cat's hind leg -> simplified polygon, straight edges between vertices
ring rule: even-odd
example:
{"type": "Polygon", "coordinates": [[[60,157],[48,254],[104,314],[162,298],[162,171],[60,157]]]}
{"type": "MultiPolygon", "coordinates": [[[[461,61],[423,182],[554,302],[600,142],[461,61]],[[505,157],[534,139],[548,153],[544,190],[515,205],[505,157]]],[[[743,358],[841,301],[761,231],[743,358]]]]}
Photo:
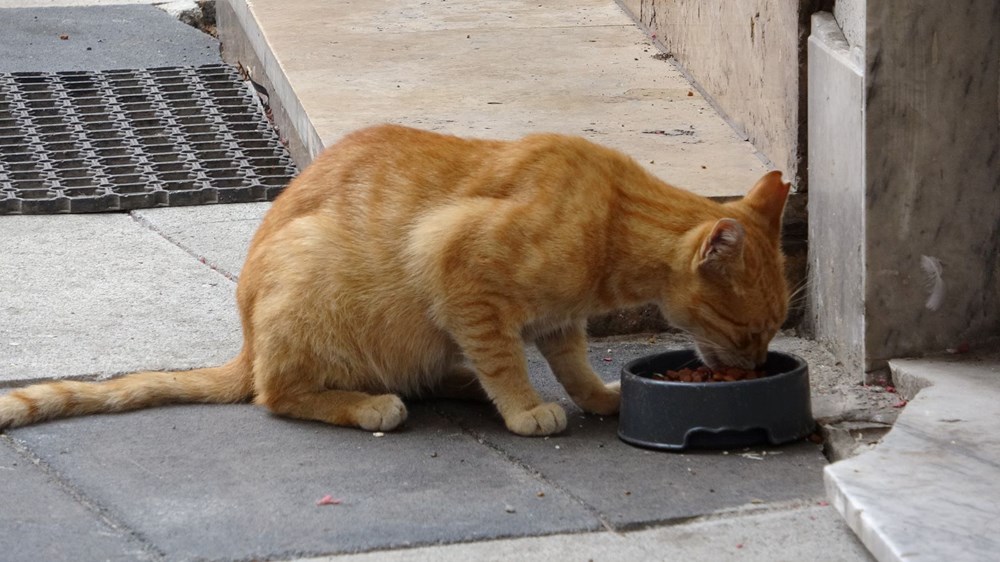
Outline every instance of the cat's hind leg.
{"type": "Polygon", "coordinates": [[[275,397],[267,394],[255,401],[264,405],[275,414],[294,418],[321,421],[339,426],[355,427],[371,431],[389,431],[395,429],[404,422],[407,416],[407,409],[398,396],[392,394],[374,395],[354,391],[324,390],[325,391],[304,392],[289,396],[275,397]]]}
{"type": "Polygon", "coordinates": [[[395,429],[404,422],[407,416],[407,410],[401,399],[393,394],[373,395],[365,392],[331,389],[325,387],[322,381],[312,376],[284,371],[267,371],[265,366],[254,365],[256,393],[255,403],[267,407],[274,414],[293,418],[320,421],[339,426],[355,427],[370,431],[387,431],[395,429]]]}
{"type": "Polygon", "coordinates": [[[535,343],[549,364],[556,377],[576,404],[587,412],[602,415],[618,413],[620,401],[620,382],[607,384],[595,373],[588,360],[587,351],[586,331],[584,323],[579,323],[536,339],[535,343]]]}

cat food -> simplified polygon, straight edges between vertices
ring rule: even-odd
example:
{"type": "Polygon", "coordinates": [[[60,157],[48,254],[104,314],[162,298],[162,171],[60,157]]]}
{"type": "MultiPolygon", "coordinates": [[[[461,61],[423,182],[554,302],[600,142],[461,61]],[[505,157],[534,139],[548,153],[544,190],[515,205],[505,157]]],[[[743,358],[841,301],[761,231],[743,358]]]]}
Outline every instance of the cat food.
{"type": "Polygon", "coordinates": [[[664,373],[652,373],[651,378],[675,382],[730,382],[756,379],[766,376],[766,372],[732,367],[725,367],[713,370],[706,366],[701,366],[696,368],[684,368],[677,370],[668,370],[664,373]]]}

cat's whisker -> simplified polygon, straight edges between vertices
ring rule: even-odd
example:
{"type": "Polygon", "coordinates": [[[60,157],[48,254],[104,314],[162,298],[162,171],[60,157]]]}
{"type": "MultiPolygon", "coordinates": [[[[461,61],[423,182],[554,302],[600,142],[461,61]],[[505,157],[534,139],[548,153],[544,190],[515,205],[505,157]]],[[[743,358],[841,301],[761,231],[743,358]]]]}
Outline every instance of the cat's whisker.
{"type": "Polygon", "coordinates": [[[689,338],[692,342],[696,342],[699,338],[694,333],[686,329],[679,327],[674,326],[674,328],[689,338]]]}
{"type": "MultiPolygon", "coordinates": [[[[691,340],[691,343],[697,345],[700,349],[708,348],[713,350],[717,349],[717,346],[688,330],[680,327],[674,327],[676,329],[691,340]]],[[[701,359],[697,354],[692,359],[677,366],[677,369],[682,369],[694,365],[702,363],[701,359]]]]}
{"type": "Polygon", "coordinates": [[[804,290],[802,291],[798,291],[789,295],[789,302],[795,302],[806,298],[807,294],[804,290]]]}
{"type": "Polygon", "coordinates": [[[805,290],[811,287],[812,283],[807,277],[798,283],[797,286],[792,289],[789,295],[789,300],[791,301],[795,299],[800,297],[804,297],[805,293],[805,290]]]}
{"type": "Polygon", "coordinates": [[[690,360],[683,363],[677,366],[675,370],[678,370],[690,367],[690,366],[701,363],[701,362],[696,356],[690,360]]]}

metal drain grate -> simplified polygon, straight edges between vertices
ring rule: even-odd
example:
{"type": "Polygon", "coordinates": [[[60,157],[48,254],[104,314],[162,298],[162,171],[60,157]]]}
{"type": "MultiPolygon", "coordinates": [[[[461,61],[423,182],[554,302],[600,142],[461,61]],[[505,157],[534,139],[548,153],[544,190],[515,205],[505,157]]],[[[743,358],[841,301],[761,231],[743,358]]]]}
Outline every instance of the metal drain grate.
{"type": "Polygon", "coordinates": [[[139,208],[272,200],[296,172],[295,166],[259,108],[256,97],[231,66],[219,65],[91,72],[31,73],[0,74],[0,214],[39,214],[119,211],[139,208]]]}

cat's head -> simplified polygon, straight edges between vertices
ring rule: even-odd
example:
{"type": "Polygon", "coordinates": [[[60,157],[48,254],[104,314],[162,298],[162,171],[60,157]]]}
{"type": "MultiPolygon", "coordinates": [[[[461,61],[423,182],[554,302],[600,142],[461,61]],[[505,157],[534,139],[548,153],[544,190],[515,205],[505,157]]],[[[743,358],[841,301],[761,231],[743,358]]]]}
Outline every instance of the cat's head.
{"type": "Polygon", "coordinates": [[[707,221],[691,230],[686,237],[684,271],[679,272],[685,279],[680,283],[674,283],[664,296],[671,321],[694,336],[700,358],[710,367],[729,366],[752,368],[765,362],[768,345],[784,321],[787,313],[789,296],[780,241],[782,216],[790,185],[782,182],[780,172],[771,172],[760,179],[743,199],[724,205],[726,217],[707,221]]]}

